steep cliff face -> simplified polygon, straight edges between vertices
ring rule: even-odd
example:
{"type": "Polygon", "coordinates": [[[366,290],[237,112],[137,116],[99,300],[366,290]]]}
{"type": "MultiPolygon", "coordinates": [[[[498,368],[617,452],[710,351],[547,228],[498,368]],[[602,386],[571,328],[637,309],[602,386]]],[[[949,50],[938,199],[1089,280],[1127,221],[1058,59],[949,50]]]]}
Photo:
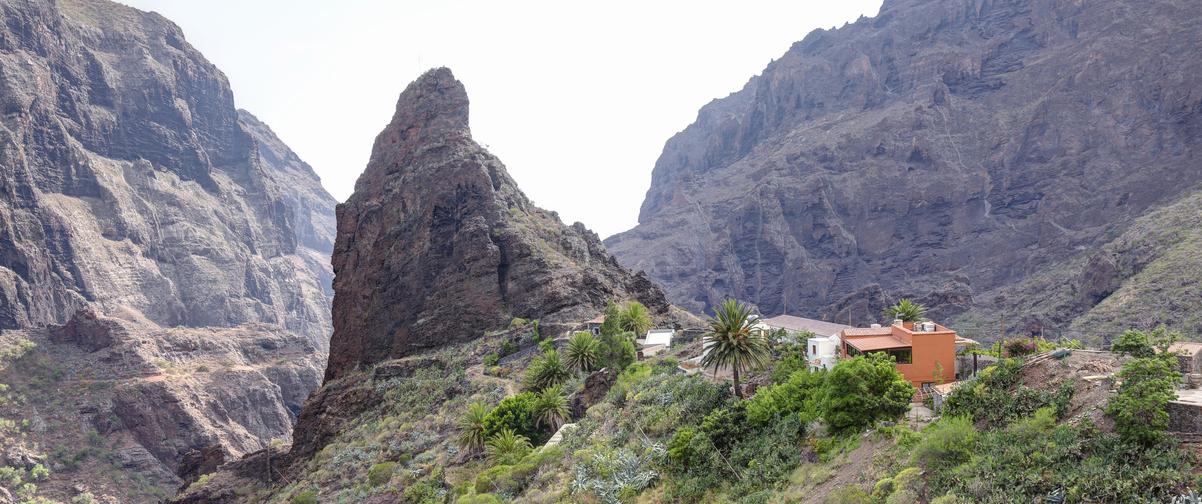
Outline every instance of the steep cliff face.
{"type": "Polygon", "coordinates": [[[336,378],[360,365],[403,356],[420,349],[477,338],[485,331],[503,327],[512,317],[539,318],[551,332],[594,316],[609,298],[638,298],[658,315],[667,315],[669,307],[662,292],[643,276],[630,273],[605,251],[598,237],[579,223],[566,227],[555,214],[535,207],[516,186],[500,161],[472,140],[468,126],[468,99],[462,84],[445,68],[428,72],[401,93],[393,120],[375,140],[372,156],[349,201],[337,207],[338,232],[332,260],[335,273],[334,326],[327,380],[336,378]]]}
{"type": "Polygon", "coordinates": [[[0,5],[4,30],[0,32],[0,104],[3,108],[0,162],[5,168],[0,184],[4,202],[0,250],[0,328],[14,328],[64,322],[76,309],[87,305],[166,326],[228,326],[256,322],[274,324],[305,335],[322,348],[329,334],[328,303],[315,276],[299,257],[295,219],[278,185],[259,160],[259,143],[241,127],[225,77],[185,42],[179,29],[162,17],[95,0],[45,1],[23,0],[0,5]]]}
{"type": "Polygon", "coordinates": [[[735,94],[702,107],[696,122],[668,141],[657,163],[637,227],[607,240],[608,247],[627,266],[644,270],[666,285],[672,301],[699,311],[728,295],[754,301],[767,313],[787,311],[866,323],[879,317],[881,306],[903,295],[923,298],[940,318],[974,308],[978,294],[1011,284],[1081,252],[1130,224],[1132,219],[1196,186],[1202,177],[1195,160],[1202,138],[1202,64],[1197,56],[1202,43],[1202,9],[1189,1],[951,0],[889,0],[877,16],[834,30],[812,32],[735,94]]]}
{"type": "MultiPolygon", "coordinates": [[[[35,447],[86,446],[90,429],[100,431],[127,460],[128,475],[108,482],[103,493],[129,503],[174,488],[208,460],[238,456],[278,437],[287,437],[300,404],[320,380],[331,328],[328,253],[332,248],[334,203],[311,170],[254,117],[236,110],[226,78],[185,41],[180,29],[160,16],[102,0],[14,0],[0,3],[0,328],[38,347],[0,374],[25,400],[0,407],[0,417],[29,419],[44,427],[16,440],[35,447]],[[49,367],[51,381],[30,378],[49,367]]],[[[75,473],[58,472],[42,487],[56,497],[69,497],[72,478],[93,483],[90,461],[75,473]]]]}

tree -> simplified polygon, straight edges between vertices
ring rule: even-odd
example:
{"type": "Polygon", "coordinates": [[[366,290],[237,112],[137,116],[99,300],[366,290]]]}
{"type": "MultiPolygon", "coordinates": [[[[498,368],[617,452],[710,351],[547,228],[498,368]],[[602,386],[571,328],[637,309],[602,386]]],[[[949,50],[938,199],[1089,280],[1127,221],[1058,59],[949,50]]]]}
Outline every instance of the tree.
{"type": "Polygon", "coordinates": [[[1168,348],[1175,342],[1180,339],[1180,335],[1174,332],[1167,331],[1165,327],[1161,326],[1149,332],[1134,330],[1127,330],[1116,340],[1112,343],[1111,350],[1117,353],[1126,354],[1136,358],[1151,357],[1158,352],[1163,353],[1168,352],[1168,348]]]}
{"type": "Polygon", "coordinates": [[[481,402],[475,402],[470,405],[459,422],[460,433],[458,439],[458,445],[463,449],[470,453],[481,449],[484,445],[486,437],[485,430],[485,419],[490,411],[487,405],[481,402]]]}
{"type": "Polygon", "coordinates": [[[548,388],[539,393],[535,413],[536,423],[553,431],[556,430],[568,420],[570,413],[566,397],[561,386],[556,385],[548,388]]]}
{"type": "Polygon", "coordinates": [[[643,304],[637,301],[628,301],[621,312],[619,326],[624,331],[632,332],[636,335],[641,335],[650,330],[652,323],[649,311],[643,304]]]}
{"type": "Polygon", "coordinates": [[[516,434],[512,429],[503,429],[488,439],[485,450],[486,457],[493,465],[514,465],[532,450],[532,445],[527,437],[516,434]]]}
{"type": "Polygon", "coordinates": [[[600,328],[600,332],[602,336],[618,334],[622,332],[621,326],[622,320],[622,309],[615,300],[611,299],[607,303],[603,313],[604,319],[600,328]]]}
{"type": "Polygon", "coordinates": [[[571,378],[571,373],[561,360],[558,352],[552,349],[535,358],[527,368],[524,380],[526,389],[538,391],[561,384],[571,378]]]}
{"type": "Polygon", "coordinates": [[[899,319],[903,321],[912,323],[921,321],[925,319],[926,307],[920,304],[914,302],[907,298],[903,298],[895,305],[885,310],[885,317],[891,319],[899,319]]]}
{"type": "Polygon", "coordinates": [[[566,348],[566,364],[572,369],[583,372],[588,372],[596,369],[601,360],[600,349],[600,343],[590,332],[577,332],[571,337],[566,348]]]}
{"type": "Polygon", "coordinates": [[[1148,446],[1155,444],[1163,439],[1169,423],[1169,415],[1166,408],[1168,403],[1176,399],[1176,385],[1180,379],[1175,359],[1171,354],[1163,353],[1148,357],[1138,357],[1127,362],[1117,376],[1123,381],[1119,391],[1108,403],[1106,411],[1115,421],[1115,428],[1123,439],[1148,446]]]}
{"type": "Polygon", "coordinates": [[[530,392],[525,392],[505,398],[485,416],[483,423],[485,438],[490,438],[503,430],[508,429],[529,439],[538,439],[542,433],[537,424],[536,415],[538,403],[538,396],[530,392]]]}
{"type": "Polygon", "coordinates": [[[836,432],[849,432],[861,430],[881,420],[892,420],[900,417],[908,411],[915,390],[912,384],[897,371],[892,357],[882,353],[872,353],[865,356],[859,356],[839,362],[826,376],[823,393],[823,417],[830,428],[836,432]]]}
{"type": "Polygon", "coordinates": [[[704,339],[704,352],[700,363],[702,367],[713,367],[716,373],[721,367],[731,367],[735,395],[741,399],[743,395],[739,385],[740,373],[765,362],[769,354],[769,345],[761,330],[754,327],[758,322],[758,317],[753,315],[750,307],[732,299],[728,299],[716,309],[715,314],[709,321],[710,329],[704,339]]]}

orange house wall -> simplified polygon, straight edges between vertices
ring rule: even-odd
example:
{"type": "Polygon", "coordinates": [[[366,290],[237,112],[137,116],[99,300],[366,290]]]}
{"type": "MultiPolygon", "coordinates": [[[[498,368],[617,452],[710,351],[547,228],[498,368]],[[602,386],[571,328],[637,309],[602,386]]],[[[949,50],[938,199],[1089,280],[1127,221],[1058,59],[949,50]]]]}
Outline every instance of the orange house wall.
{"type": "Polygon", "coordinates": [[[924,382],[935,382],[935,372],[937,363],[942,366],[943,382],[954,381],[955,365],[955,333],[950,331],[931,333],[915,333],[911,334],[912,348],[912,364],[897,364],[897,370],[917,388],[924,382]]]}

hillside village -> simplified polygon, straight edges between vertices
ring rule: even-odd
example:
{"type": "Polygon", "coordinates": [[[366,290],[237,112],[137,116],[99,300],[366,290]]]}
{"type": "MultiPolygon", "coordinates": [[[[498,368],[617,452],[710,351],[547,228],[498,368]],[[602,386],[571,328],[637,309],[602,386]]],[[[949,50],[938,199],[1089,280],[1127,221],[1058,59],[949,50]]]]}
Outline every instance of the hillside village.
{"type": "Polygon", "coordinates": [[[610,303],[604,314],[557,335],[541,335],[538,321],[520,319],[474,344],[384,363],[344,381],[360,394],[372,390],[388,401],[385,411],[350,421],[302,470],[281,468],[278,477],[299,478],[279,489],[263,486],[262,460],[270,451],[251,456],[235,469],[193,482],[178,502],[204,502],[227,491],[271,502],[533,502],[830,502],[834,503],[975,502],[1162,502],[1190,497],[1191,473],[1202,447],[1202,402],[1198,402],[1198,344],[1180,341],[1164,330],[1129,332],[1109,349],[1083,349],[1079,343],[1020,338],[986,348],[922,316],[921,305],[890,309],[894,324],[859,328],[790,316],[757,318],[749,307],[733,302],[734,326],[719,313],[704,327],[657,327],[638,302],[610,303]],[[748,354],[723,348],[722,327],[748,336],[748,354]],[[1132,461],[1112,465],[1115,456],[1132,461]]]}

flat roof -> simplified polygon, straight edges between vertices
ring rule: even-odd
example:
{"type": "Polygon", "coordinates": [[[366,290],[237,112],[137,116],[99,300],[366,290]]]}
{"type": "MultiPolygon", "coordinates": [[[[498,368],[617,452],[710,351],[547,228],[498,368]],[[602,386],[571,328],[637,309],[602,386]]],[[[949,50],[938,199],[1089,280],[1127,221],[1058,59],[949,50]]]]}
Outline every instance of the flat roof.
{"type": "Polygon", "coordinates": [[[670,329],[656,329],[648,331],[642,344],[647,347],[657,345],[662,345],[669,348],[675,331],[670,329]]]}
{"type": "Polygon", "coordinates": [[[863,352],[903,348],[909,348],[912,346],[891,335],[882,335],[878,336],[870,336],[860,337],[853,339],[846,339],[845,342],[850,345],[863,352]]]}
{"type": "Polygon", "coordinates": [[[836,334],[843,330],[852,327],[846,325],[818,320],[788,315],[778,315],[770,318],[760,319],[762,323],[770,327],[794,331],[808,331],[820,336],[827,336],[836,334]]]}
{"type": "Polygon", "coordinates": [[[852,328],[850,327],[843,330],[842,333],[845,336],[881,336],[892,335],[892,331],[891,327],[869,328],[852,328]]]}
{"type": "Polygon", "coordinates": [[[1167,350],[1172,353],[1189,356],[1193,356],[1202,351],[1202,343],[1185,341],[1172,343],[1167,350]]]}

